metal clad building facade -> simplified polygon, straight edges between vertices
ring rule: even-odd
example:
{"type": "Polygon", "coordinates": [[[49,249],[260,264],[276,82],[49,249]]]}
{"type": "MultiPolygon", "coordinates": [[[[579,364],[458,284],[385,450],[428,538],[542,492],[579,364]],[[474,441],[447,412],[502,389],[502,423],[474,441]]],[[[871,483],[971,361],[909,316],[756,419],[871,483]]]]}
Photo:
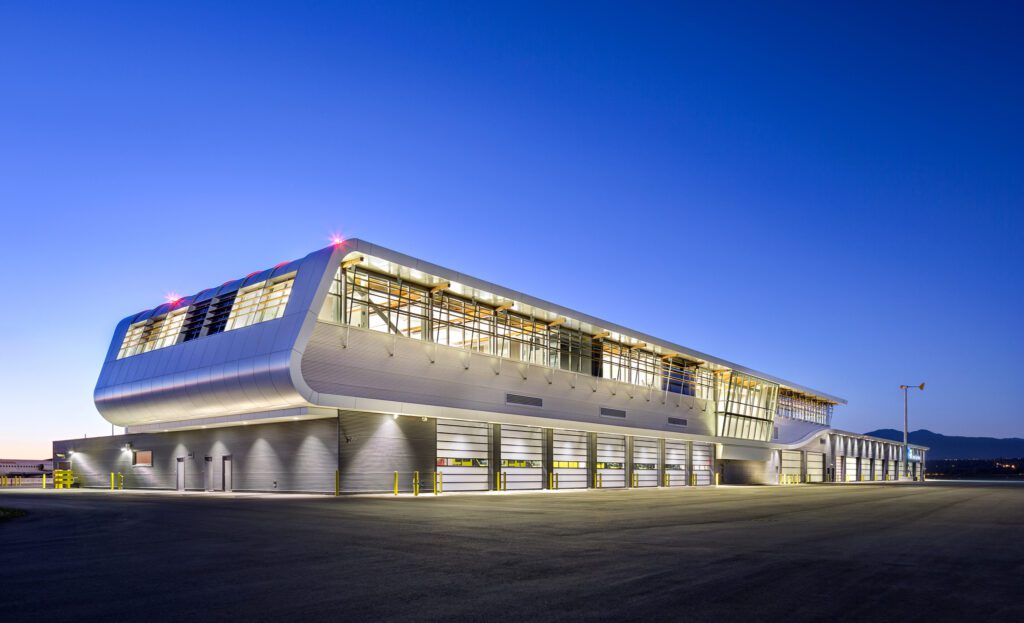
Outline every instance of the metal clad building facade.
{"type": "Polygon", "coordinates": [[[133,488],[345,492],[431,490],[436,477],[445,491],[708,486],[725,474],[739,482],[815,482],[893,479],[918,473],[924,450],[831,429],[832,410],[842,399],[359,240],[350,240],[125,318],[117,326],[94,392],[97,408],[109,422],[127,428],[124,436],[54,442],[55,459],[85,486],[106,486],[110,472],[124,473],[126,485],[133,488]]]}

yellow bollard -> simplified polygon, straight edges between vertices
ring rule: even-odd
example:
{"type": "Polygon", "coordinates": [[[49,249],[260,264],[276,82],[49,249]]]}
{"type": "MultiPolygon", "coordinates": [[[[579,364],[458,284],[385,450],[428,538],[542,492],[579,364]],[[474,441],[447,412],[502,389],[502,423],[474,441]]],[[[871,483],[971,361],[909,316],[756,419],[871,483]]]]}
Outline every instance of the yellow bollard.
{"type": "Polygon", "coordinates": [[[394,495],[397,496],[399,492],[399,472],[395,471],[394,474],[394,495]]]}
{"type": "Polygon", "coordinates": [[[415,497],[419,495],[420,486],[419,471],[415,471],[413,479],[413,493],[415,497]]]}
{"type": "Polygon", "coordinates": [[[500,492],[501,488],[501,472],[495,472],[495,490],[500,492]]]}
{"type": "Polygon", "coordinates": [[[439,492],[443,494],[443,472],[438,472],[438,480],[439,492]]]}
{"type": "Polygon", "coordinates": [[[46,489],[46,475],[45,472],[42,476],[42,489],[46,489]]]}
{"type": "Polygon", "coordinates": [[[715,486],[719,486],[720,480],[720,473],[716,472],[715,477],[715,486]]]}
{"type": "Polygon", "coordinates": [[[110,489],[113,490],[115,489],[115,475],[112,471],[110,474],[110,489]]]}

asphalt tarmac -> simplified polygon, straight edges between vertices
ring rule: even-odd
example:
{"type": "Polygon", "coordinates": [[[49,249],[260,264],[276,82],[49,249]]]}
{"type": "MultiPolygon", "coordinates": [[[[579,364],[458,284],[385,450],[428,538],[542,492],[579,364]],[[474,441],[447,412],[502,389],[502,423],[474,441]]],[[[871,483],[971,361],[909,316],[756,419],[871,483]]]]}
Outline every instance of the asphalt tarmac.
{"type": "Polygon", "coordinates": [[[0,521],[0,621],[226,620],[449,621],[823,621],[1024,621],[1024,485],[923,483],[881,484],[423,496],[418,498],[269,496],[83,491],[0,491],[0,507],[25,510],[27,515],[0,521]]]}

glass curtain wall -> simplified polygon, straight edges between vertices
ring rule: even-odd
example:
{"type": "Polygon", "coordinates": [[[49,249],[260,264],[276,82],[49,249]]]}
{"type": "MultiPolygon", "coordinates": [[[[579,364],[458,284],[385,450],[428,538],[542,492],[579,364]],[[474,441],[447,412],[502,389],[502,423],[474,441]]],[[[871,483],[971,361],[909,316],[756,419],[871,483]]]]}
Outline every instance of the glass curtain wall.
{"type": "Polygon", "coordinates": [[[716,372],[715,387],[719,436],[762,441],[769,441],[772,432],[779,387],[776,383],[769,382],[750,375],[728,370],[716,372]]]}
{"type": "Polygon", "coordinates": [[[778,400],[777,415],[824,425],[830,424],[834,404],[828,402],[801,395],[787,389],[780,389],[778,400]]]}
{"type": "Polygon", "coordinates": [[[357,267],[350,267],[336,272],[320,316],[321,320],[340,323],[521,361],[680,394],[710,398],[713,384],[710,371],[678,357],[663,358],[636,345],[630,346],[602,336],[596,337],[582,331],[512,311],[502,305],[492,306],[440,289],[435,289],[357,267]]]}

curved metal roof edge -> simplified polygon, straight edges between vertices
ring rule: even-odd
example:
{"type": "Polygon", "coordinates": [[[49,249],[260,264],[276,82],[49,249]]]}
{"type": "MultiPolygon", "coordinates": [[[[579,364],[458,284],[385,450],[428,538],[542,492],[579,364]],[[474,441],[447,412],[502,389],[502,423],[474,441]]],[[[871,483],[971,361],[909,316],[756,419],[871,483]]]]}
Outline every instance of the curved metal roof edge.
{"type": "Polygon", "coordinates": [[[714,363],[738,372],[749,374],[794,390],[839,404],[848,404],[846,399],[817,390],[671,342],[566,307],[435,264],[353,237],[340,243],[347,252],[360,252],[435,276],[469,286],[500,296],[540,308],[590,324],[633,337],[691,357],[714,363]]]}

